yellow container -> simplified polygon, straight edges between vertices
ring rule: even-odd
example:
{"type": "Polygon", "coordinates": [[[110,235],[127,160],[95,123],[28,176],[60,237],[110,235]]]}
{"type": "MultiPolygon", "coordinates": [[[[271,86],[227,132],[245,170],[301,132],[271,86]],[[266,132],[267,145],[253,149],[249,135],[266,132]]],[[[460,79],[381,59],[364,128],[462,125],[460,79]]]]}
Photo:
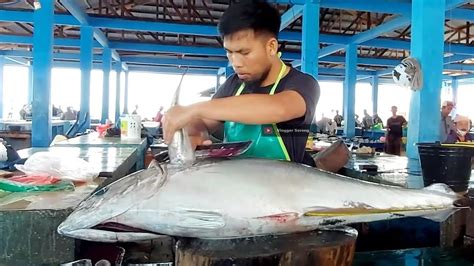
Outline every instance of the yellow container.
{"type": "Polygon", "coordinates": [[[308,136],[308,138],[306,144],[306,149],[312,149],[313,145],[313,138],[312,136],[308,136]]]}

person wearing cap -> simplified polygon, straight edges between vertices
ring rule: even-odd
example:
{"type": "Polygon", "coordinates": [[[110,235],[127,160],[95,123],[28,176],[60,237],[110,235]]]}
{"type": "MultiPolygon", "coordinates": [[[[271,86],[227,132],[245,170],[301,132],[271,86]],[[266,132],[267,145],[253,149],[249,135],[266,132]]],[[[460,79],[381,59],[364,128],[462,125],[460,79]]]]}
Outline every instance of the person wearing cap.
{"type": "Polygon", "coordinates": [[[455,129],[454,124],[450,115],[454,107],[454,106],[453,102],[449,101],[444,101],[442,104],[441,112],[440,131],[440,142],[444,143],[447,139],[447,136],[452,132],[450,131],[455,131],[455,129]]]}
{"type": "Polygon", "coordinates": [[[453,144],[457,142],[471,142],[472,140],[471,136],[468,134],[471,127],[471,123],[468,117],[459,115],[457,115],[454,120],[455,127],[456,128],[449,133],[444,143],[453,144]]]}
{"type": "Polygon", "coordinates": [[[219,20],[218,30],[222,38],[227,57],[235,73],[229,77],[210,100],[186,106],[174,106],[165,113],[163,121],[163,130],[165,143],[169,144],[177,130],[185,127],[194,145],[209,144],[209,133],[223,132],[223,142],[233,142],[252,141],[251,147],[240,157],[264,158],[289,161],[308,164],[313,166],[315,162],[305,150],[310,126],[314,116],[320,93],[319,83],[312,76],[284,63],[280,58],[278,37],[280,30],[281,18],[277,9],[264,1],[242,1],[229,6],[219,20]]]}

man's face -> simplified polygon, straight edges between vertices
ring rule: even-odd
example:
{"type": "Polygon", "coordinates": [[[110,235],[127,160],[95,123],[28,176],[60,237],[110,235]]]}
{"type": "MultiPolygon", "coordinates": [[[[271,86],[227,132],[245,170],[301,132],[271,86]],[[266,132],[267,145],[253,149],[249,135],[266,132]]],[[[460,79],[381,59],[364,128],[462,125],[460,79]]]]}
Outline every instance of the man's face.
{"type": "Polygon", "coordinates": [[[468,121],[459,121],[456,124],[456,128],[459,130],[468,132],[470,128],[468,127],[470,126],[468,121]]]}
{"type": "Polygon", "coordinates": [[[396,114],[398,110],[397,111],[397,107],[392,107],[391,110],[393,114],[396,114]]]}
{"type": "Polygon", "coordinates": [[[451,113],[453,109],[453,105],[449,105],[442,107],[442,113],[444,117],[445,115],[445,117],[449,115],[451,113]]]}
{"type": "Polygon", "coordinates": [[[251,29],[247,29],[225,36],[223,45],[226,50],[228,59],[239,78],[247,83],[262,81],[267,75],[270,70],[272,61],[270,60],[277,54],[278,44],[275,38],[270,37],[270,35],[262,33],[255,33],[255,31],[251,29]]]}

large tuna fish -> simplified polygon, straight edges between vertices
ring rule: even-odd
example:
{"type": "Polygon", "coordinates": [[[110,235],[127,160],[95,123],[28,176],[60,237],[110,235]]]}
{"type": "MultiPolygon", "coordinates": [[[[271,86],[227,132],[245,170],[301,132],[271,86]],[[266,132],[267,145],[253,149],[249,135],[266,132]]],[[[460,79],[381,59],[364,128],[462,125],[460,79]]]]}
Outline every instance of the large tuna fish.
{"type": "Polygon", "coordinates": [[[214,162],[198,163],[186,169],[175,167],[153,167],[128,176],[102,189],[85,200],[58,228],[60,234],[86,240],[110,242],[154,238],[158,234],[204,238],[229,238],[297,232],[358,222],[366,222],[410,216],[421,216],[436,220],[446,219],[457,208],[455,202],[459,198],[444,185],[438,184],[419,190],[394,187],[365,182],[326,172],[294,163],[280,161],[259,159],[233,159],[214,162]],[[141,230],[141,232],[121,232],[104,230],[104,224],[123,225],[141,230]]]}
{"type": "MultiPolygon", "coordinates": [[[[257,159],[238,159],[211,161],[194,163],[195,159],[188,136],[182,128],[174,136],[169,148],[170,164],[160,166],[156,165],[118,180],[95,193],[80,204],[77,208],[57,229],[60,234],[85,240],[109,242],[126,241],[154,238],[159,234],[189,237],[210,238],[232,238],[306,231],[318,228],[336,226],[358,222],[365,222],[409,216],[421,216],[437,220],[445,219],[458,208],[454,205],[458,198],[446,185],[436,184],[421,190],[404,189],[365,182],[311,168],[300,164],[273,160],[257,159]],[[112,224],[114,228],[121,227],[121,231],[106,230],[112,224]]],[[[178,103],[182,78],[173,99],[172,106],[178,103]]]]}

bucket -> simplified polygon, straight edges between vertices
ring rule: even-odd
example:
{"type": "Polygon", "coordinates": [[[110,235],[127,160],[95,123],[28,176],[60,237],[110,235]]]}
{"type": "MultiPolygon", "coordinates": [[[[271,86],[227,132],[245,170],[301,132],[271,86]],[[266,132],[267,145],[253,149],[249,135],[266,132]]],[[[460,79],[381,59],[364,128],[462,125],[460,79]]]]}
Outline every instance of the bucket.
{"type": "Polygon", "coordinates": [[[435,183],[442,183],[446,184],[455,192],[464,192],[468,190],[468,186],[471,173],[471,158],[473,154],[473,149],[466,147],[449,147],[443,146],[438,143],[420,143],[418,145],[422,174],[425,187],[435,183]]]}
{"type": "Polygon", "coordinates": [[[124,139],[140,139],[141,137],[141,117],[138,115],[124,115],[126,116],[120,118],[120,122],[121,138],[124,139]]]}

